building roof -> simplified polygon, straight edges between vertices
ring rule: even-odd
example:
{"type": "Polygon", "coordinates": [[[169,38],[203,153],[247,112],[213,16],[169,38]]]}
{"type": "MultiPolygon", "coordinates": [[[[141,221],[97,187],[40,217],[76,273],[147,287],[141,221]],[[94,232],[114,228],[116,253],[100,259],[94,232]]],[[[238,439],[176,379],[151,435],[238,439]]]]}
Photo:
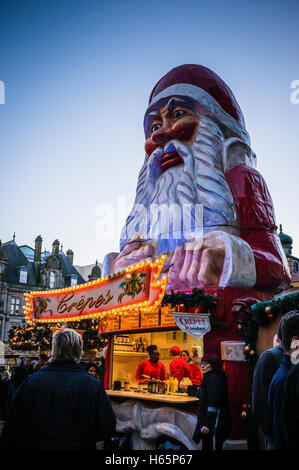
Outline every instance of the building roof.
{"type": "Polygon", "coordinates": [[[72,274],[77,276],[77,282],[78,284],[85,283],[85,281],[81,274],[79,272],[74,265],[71,264],[71,263],[65,254],[61,251],[60,250],[59,255],[60,259],[62,263],[62,267],[63,277],[64,277],[66,281],[66,285],[69,286],[71,285],[71,278],[72,274]]]}
{"type": "Polygon", "coordinates": [[[8,242],[3,244],[3,246],[7,255],[8,261],[5,272],[5,277],[6,281],[10,284],[20,284],[19,279],[19,272],[18,268],[23,266],[27,267],[28,273],[27,282],[24,286],[28,285],[32,286],[36,285],[36,278],[33,265],[27,258],[24,254],[22,250],[18,246],[14,240],[8,242]]]}
{"type": "MultiPolygon", "coordinates": [[[[95,264],[89,264],[91,265],[81,266],[75,265],[76,268],[84,279],[86,283],[87,282],[90,280],[88,276],[91,274],[92,270],[95,266],[95,264]]],[[[102,271],[102,264],[100,263],[98,263],[98,265],[102,271]]]]}
{"type": "MultiPolygon", "coordinates": [[[[36,273],[34,265],[34,249],[27,245],[18,246],[14,240],[13,240],[3,244],[8,261],[5,272],[5,278],[7,283],[21,285],[19,281],[19,268],[23,266],[26,267],[28,272],[27,283],[24,283],[24,289],[27,286],[38,286],[38,273],[36,273]]],[[[75,275],[77,278],[77,283],[80,284],[86,282],[82,275],[70,261],[61,249],[59,253],[59,258],[61,262],[62,272],[65,282],[65,286],[71,286],[71,277],[75,275]]],[[[41,254],[41,268],[45,266],[48,257],[53,255],[49,252],[45,251],[41,254]]]]}

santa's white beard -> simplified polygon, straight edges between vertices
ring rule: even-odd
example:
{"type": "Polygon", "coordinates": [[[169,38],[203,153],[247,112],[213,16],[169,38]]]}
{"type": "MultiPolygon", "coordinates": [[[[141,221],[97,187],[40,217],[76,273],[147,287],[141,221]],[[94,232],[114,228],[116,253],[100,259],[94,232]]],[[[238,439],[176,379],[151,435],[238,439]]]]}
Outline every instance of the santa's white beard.
{"type": "Polygon", "coordinates": [[[196,137],[193,143],[188,146],[179,141],[173,140],[164,146],[156,149],[145,161],[139,175],[135,202],[121,235],[121,250],[129,243],[135,240],[152,240],[158,242],[158,253],[165,253],[173,251],[178,245],[196,238],[202,231],[219,229],[234,232],[233,227],[237,227],[238,223],[236,210],[232,194],[223,174],[222,159],[222,145],[224,138],[223,134],[218,125],[212,119],[201,115],[196,137]],[[162,154],[177,151],[184,164],[170,168],[162,174],[160,168],[162,154]]]}

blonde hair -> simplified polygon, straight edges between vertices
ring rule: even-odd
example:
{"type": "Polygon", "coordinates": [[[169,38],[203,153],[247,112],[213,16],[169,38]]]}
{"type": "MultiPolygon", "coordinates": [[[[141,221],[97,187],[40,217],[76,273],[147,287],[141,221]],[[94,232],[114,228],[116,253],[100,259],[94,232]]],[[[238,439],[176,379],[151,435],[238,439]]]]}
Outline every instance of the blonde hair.
{"type": "Polygon", "coordinates": [[[51,356],[51,362],[59,360],[60,361],[71,361],[78,362],[80,359],[83,346],[82,339],[79,333],[71,329],[65,328],[66,329],[59,330],[54,333],[53,338],[51,356]]]}

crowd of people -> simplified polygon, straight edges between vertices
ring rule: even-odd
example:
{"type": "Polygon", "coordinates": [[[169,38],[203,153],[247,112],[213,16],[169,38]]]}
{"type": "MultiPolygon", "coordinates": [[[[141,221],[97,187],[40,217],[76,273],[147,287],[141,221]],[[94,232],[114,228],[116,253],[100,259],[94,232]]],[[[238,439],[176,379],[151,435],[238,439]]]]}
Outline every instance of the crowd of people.
{"type": "MultiPolygon", "coordinates": [[[[32,374],[39,371],[41,368],[49,363],[49,359],[47,353],[41,353],[36,360],[26,356],[22,357],[20,365],[12,367],[11,371],[5,370],[1,373],[0,380],[0,421],[5,421],[9,411],[14,396],[17,390],[27,377],[32,374]]],[[[105,363],[104,357],[101,362],[97,361],[92,362],[80,361],[78,365],[92,376],[103,382],[104,379],[105,363]]]]}
{"type": "Polygon", "coordinates": [[[268,450],[294,450],[298,441],[299,413],[299,311],[295,310],[287,313],[281,318],[278,331],[278,344],[271,349],[264,352],[260,357],[255,367],[252,388],[252,407],[255,418],[264,438],[264,448],[268,450]]]}
{"type": "Polygon", "coordinates": [[[114,432],[116,423],[115,415],[98,374],[98,369],[95,363],[84,363],[80,361],[83,347],[82,338],[75,330],[65,328],[55,332],[53,338],[51,356],[50,360],[44,357],[40,357],[35,371],[32,366],[30,358],[25,358],[22,365],[17,367],[14,371],[11,379],[14,389],[11,403],[9,403],[8,410],[0,439],[0,450],[18,449],[31,450],[95,450],[96,443],[104,440],[114,432]],[[18,380],[16,389],[16,379],[18,380]]]}

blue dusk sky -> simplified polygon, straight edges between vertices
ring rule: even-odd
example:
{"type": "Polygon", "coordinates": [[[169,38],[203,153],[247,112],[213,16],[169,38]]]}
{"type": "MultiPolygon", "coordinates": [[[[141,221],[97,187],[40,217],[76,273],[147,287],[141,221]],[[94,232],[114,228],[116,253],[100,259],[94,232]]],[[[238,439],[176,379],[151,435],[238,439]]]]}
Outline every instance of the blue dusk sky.
{"type": "Polygon", "coordinates": [[[170,0],[132,1],[68,0],[0,0],[0,79],[5,85],[5,104],[0,104],[0,137],[1,177],[0,181],[1,221],[0,239],[4,242],[11,240],[15,231],[17,244],[34,245],[35,236],[42,234],[44,248],[51,249],[52,242],[58,237],[64,249],[73,248],[75,264],[84,265],[102,261],[105,254],[111,251],[118,251],[120,231],[134,197],[138,173],[144,158],[143,118],[150,92],[157,81],[173,67],[186,63],[202,64],[219,74],[233,91],[244,114],[253,149],[257,156],[257,167],[265,179],[273,199],[277,221],[294,240],[294,254],[299,256],[299,131],[299,104],[291,103],[292,82],[299,79],[299,4],[295,1],[232,1],[170,0]],[[113,238],[101,239],[100,212],[103,203],[115,208],[115,228],[113,238]]]}

